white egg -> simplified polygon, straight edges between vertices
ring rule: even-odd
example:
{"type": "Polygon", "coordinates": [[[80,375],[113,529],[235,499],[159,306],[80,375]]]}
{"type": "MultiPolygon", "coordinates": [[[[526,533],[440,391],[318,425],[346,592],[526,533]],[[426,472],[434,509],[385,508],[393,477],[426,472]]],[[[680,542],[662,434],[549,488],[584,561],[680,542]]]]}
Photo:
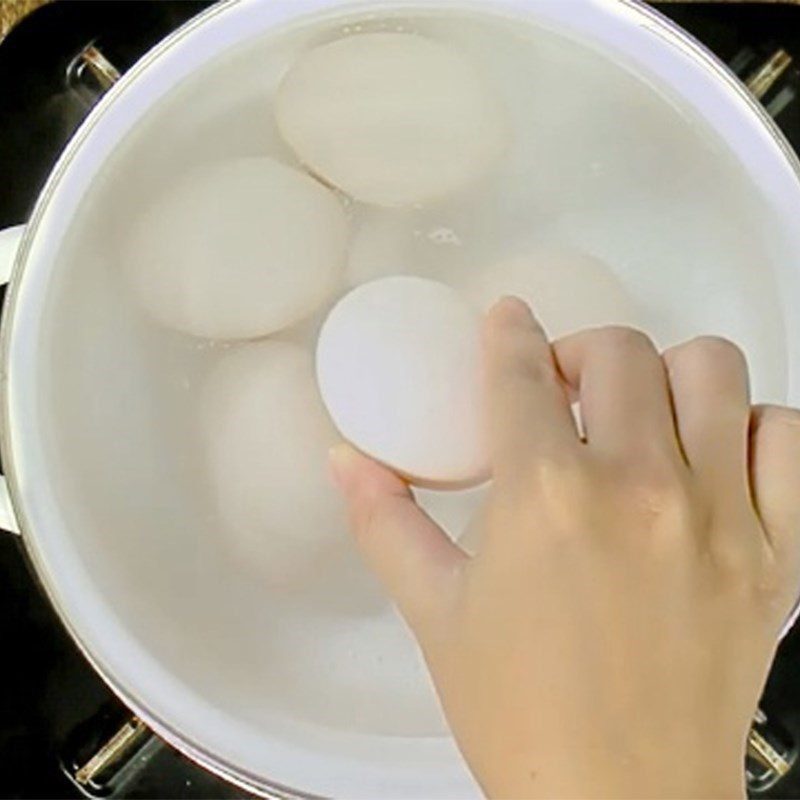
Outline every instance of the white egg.
{"type": "Polygon", "coordinates": [[[503,105],[472,66],[457,50],[443,43],[409,33],[369,33],[342,38],[309,51],[288,71],[276,96],[276,115],[280,131],[299,157],[311,170],[360,201],[387,206],[410,205],[437,199],[462,189],[485,174],[505,151],[509,138],[509,126],[503,105]]]}
{"type": "Polygon", "coordinates": [[[413,212],[402,210],[393,210],[370,208],[361,214],[359,224],[351,240],[345,271],[346,282],[351,287],[384,277],[407,274],[414,260],[412,251],[414,240],[413,227],[414,221],[413,212]]]}
{"type": "Polygon", "coordinates": [[[165,326],[198,336],[222,339],[247,339],[269,334],[303,320],[325,301],[342,273],[347,245],[348,221],[340,200],[331,191],[307,175],[269,158],[254,157],[212,162],[197,167],[172,184],[134,219],[124,258],[142,303],[165,326]]]}
{"type": "Polygon", "coordinates": [[[234,556],[248,563],[272,583],[291,582],[329,553],[331,547],[351,548],[343,505],[327,474],[327,452],[339,438],[321,403],[314,378],[313,359],[305,349],[293,344],[270,341],[244,345],[227,353],[209,376],[202,399],[201,431],[204,438],[207,465],[221,523],[221,531],[234,556]]]}
{"type": "MultiPolygon", "coordinates": [[[[478,261],[486,261],[474,235],[477,220],[473,218],[463,221],[449,204],[432,214],[420,209],[392,209],[373,207],[359,209],[358,224],[351,239],[345,274],[345,283],[352,288],[369,281],[396,275],[414,275],[457,285],[462,272],[478,261]]],[[[481,219],[495,231],[494,220],[486,220],[484,213],[481,219]]]]}
{"type": "Polygon", "coordinates": [[[472,270],[466,278],[464,287],[468,296],[482,308],[487,310],[504,295],[518,296],[529,304],[552,338],[557,338],[582,329],[614,324],[641,327],[642,314],[635,301],[609,267],[597,259],[577,250],[554,245],[534,247],[523,254],[504,259],[482,270],[472,270]]]}
{"type": "MultiPolygon", "coordinates": [[[[740,200],[733,196],[722,202],[719,187],[711,194],[694,192],[675,201],[645,193],[623,205],[609,203],[590,212],[577,212],[561,215],[556,234],[575,246],[596,254],[613,267],[647,309],[647,331],[663,349],[699,335],[713,334],[731,339],[744,350],[750,365],[753,397],[756,402],[785,404],[787,395],[786,336],[774,272],[762,265],[766,262],[762,244],[749,226],[741,223],[740,200]]],[[[717,176],[717,182],[724,186],[723,179],[717,176]]]]}
{"type": "Polygon", "coordinates": [[[336,305],[323,326],[317,347],[317,375],[323,400],[342,435],[362,451],[421,484],[437,486],[477,484],[489,471],[483,421],[480,333],[480,316],[449,287],[435,281],[409,276],[397,276],[366,283],[349,293],[336,305]]]}

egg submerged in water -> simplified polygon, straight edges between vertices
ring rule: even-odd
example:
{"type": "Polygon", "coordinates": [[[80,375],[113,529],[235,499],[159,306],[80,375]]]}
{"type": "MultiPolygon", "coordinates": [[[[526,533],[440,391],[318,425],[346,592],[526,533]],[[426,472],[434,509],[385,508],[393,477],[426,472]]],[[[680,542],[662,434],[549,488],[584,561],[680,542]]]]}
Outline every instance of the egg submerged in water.
{"type": "Polygon", "coordinates": [[[132,222],[123,255],[127,272],[146,310],[165,326],[190,334],[213,339],[248,339],[267,335],[288,327],[311,315],[330,295],[343,270],[349,231],[344,207],[334,193],[309,176],[268,157],[250,157],[201,164],[164,189],[132,222]]]}
{"type": "Polygon", "coordinates": [[[438,200],[461,189],[483,176],[503,154],[509,139],[509,124],[502,104],[466,58],[448,44],[414,34],[382,32],[348,36],[312,49],[295,63],[284,78],[276,94],[275,109],[279,129],[300,160],[316,174],[362,202],[386,206],[403,206],[438,200]]]}
{"type": "Polygon", "coordinates": [[[246,344],[228,352],[209,375],[202,397],[200,423],[208,472],[222,531],[234,556],[269,584],[289,584],[303,576],[310,564],[332,546],[350,547],[343,504],[327,474],[327,452],[340,439],[320,400],[314,379],[313,360],[308,350],[291,343],[268,341],[256,344],[246,344]]]}
{"type": "Polygon", "coordinates": [[[524,300],[531,308],[551,338],[555,339],[584,329],[612,325],[643,327],[643,314],[636,301],[609,267],[598,259],[576,249],[553,244],[531,248],[516,255],[502,259],[481,270],[468,271],[463,277],[463,288],[467,296],[486,312],[502,296],[513,295],[524,300]]]}

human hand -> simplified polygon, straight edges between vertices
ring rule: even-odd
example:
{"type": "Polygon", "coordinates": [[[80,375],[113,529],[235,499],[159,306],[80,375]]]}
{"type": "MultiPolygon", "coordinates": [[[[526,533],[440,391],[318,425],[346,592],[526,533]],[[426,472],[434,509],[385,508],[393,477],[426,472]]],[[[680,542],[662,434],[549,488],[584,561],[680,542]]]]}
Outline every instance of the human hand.
{"type": "Polygon", "coordinates": [[[579,333],[552,345],[523,302],[508,298],[494,307],[486,322],[487,395],[494,479],[477,554],[470,558],[418,508],[405,482],[344,444],[332,453],[333,471],[347,499],[356,539],[369,564],[383,581],[420,643],[456,741],[488,796],[513,798],[742,797],[745,742],[782,627],[797,597],[800,572],[800,412],[774,407],[751,408],[745,359],[732,344],[716,339],[698,339],[659,355],[646,335],[622,328],[579,333]],[[570,393],[579,398],[585,438],[580,437],[570,409],[570,393]]]}

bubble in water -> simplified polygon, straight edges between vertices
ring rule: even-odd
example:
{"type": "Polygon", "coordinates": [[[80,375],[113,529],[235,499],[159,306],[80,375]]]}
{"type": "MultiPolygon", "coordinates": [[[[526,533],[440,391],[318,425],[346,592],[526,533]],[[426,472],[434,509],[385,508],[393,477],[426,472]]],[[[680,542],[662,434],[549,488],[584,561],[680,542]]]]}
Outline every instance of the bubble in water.
{"type": "Polygon", "coordinates": [[[445,227],[440,227],[431,230],[428,234],[428,239],[432,242],[438,245],[445,245],[462,246],[462,240],[453,229],[445,227]]]}

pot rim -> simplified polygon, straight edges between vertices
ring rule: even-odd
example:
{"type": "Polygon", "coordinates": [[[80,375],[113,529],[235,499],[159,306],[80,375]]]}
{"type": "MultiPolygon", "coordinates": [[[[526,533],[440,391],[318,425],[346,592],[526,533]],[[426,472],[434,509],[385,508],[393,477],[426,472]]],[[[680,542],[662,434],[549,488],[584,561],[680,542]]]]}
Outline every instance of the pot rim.
{"type": "MultiPolygon", "coordinates": [[[[14,332],[19,324],[21,293],[32,247],[56,191],[62,183],[78,153],[111,106],[120,101],[134,82],[166,53],[200,28],[210,24],[220,15],[240,6],[257,4],[260,0],[221,0],[184,24],[149,51],[119,80],[93,109],[63,151],[39,195],[19,248],[7,297],[0,340],[0,372],[2,376],[2,423],[0,427],[0,448],[14,510],[20,523],[25,554],[57,615],[84,656],[113,692],[160,737],[199,765],[244,790],[280,800],[302,800],[322,797],[255,775],[197,744],[170,722],[162,718],[131,692],[82,637],[60,600],[58,591],[36,543],[21,483],[17,454],[12,441],[15,435],[12,381],[14,332]]],[[[680,50],[713,76],[728,100],[745,104],[779,149],[787,166],[800,184],[800,160],[771,117],[722,62],[691,35],[641,0],[588,0],[594,5],[613,15],[630,14],[680,50]]],[[[356,11],[360,6],[385,6],[392,9],[412,8],[421,4],[414,0],[312,0],[301,5],[289,17],[295,21],[324,10],[356,11]]],[[[532,4],[526,0],[491,5],[489,0],[472,1],[446,0],[440,4],[458,8],[479,7],[486,10],[519,11],[520,16],[530,13],[532,4]]],[[[228,45],[214,54],[213,59],[229,49],[228,45]]],[[[800,613],[796,608],[787,629],[800,613]]]]}

